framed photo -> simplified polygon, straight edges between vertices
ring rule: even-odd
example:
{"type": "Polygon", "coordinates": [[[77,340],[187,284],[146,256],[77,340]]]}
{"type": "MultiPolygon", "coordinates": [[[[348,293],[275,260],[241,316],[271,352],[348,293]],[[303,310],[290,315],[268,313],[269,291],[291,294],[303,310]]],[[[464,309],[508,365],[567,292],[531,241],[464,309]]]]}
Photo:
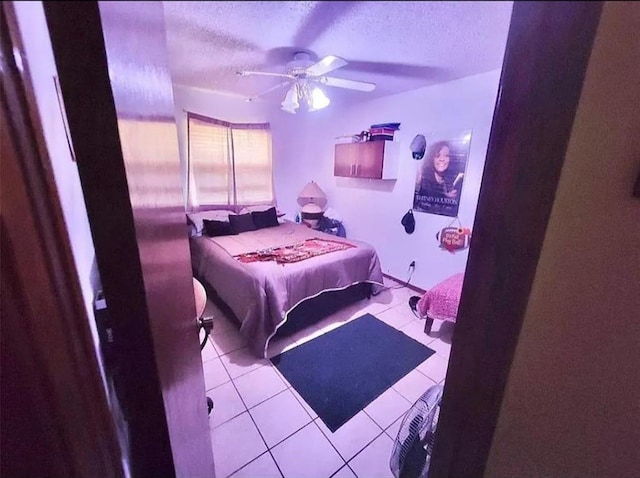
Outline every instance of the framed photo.
{"type": "Polygon", "coordinates": [[[61,91],[58,78],[57,76],[54,76],[53,79],[57,97],[58,103],[63,124],[67,142],[72,160],[76,163],[76,158],[71,137],[68,124],[64,102],[61,91]]]}
{"type": "Polygon", "coordinates": [[[465,172],[469,154],[472,131],[467,129],[457,134],[441,136],[431,136],[431,140],[427,139],[427,145],[425,154],[418,169],[416,180],[413,205],[415,211],[454,217],[458,215],[459,204],[463,188],[465,172]]]}

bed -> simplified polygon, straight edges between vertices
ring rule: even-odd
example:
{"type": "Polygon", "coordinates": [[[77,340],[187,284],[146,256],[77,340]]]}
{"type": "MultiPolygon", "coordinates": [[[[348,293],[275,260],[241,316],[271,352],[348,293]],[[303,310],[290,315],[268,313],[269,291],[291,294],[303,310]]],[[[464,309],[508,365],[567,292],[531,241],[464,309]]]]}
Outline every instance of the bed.
{"type": "Polygon", "coordinates": [[[329,235],[292,222],[286,222],[276,227],[270,227],[238,234],[216,237],[199,236],[190,238],[193,273],[209,285],[224,302],[240,322],[240,333],[248,342],[254,354],[259,357],[265,357],[269,341],[286,321],[291,310],[303,301],[317,296],[326,291],[343,290],[355,284],[366,282],[373,284],[373,293],[382,287],[383,279],[379,260],[374,248],[366,243],[329,235]],[[308,242],[318,238],[324,244],[333,243],[346,248],[283,264],[280,260],[252,261],[256,252],[308,242]]]}

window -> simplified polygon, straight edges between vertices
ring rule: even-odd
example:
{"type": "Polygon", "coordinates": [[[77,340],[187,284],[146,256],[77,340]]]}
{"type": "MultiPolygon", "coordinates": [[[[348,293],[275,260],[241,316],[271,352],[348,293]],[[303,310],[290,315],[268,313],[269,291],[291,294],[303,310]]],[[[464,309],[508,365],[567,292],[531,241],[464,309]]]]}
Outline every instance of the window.
{"type": "Polygon", "coordinates": [[[194,114],[188,113],[188,191],[189,204],[191,208],[219,206],[238,210],[245,206],[274,203],[273,181],[272,174],[271,134],[268,124],[234,124],[194,114]]]}

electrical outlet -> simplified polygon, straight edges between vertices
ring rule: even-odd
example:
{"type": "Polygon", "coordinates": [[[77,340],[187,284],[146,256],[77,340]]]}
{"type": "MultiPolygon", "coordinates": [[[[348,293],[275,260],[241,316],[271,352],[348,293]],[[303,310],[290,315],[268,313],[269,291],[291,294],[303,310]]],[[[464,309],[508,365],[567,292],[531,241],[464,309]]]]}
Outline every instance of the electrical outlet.
{"type": "Polygon", "coordinates": [[[415,268],[416,266],[416,265],[415,261],[411,261],[410,266],[409,264],[409,268],[415,268]]]}

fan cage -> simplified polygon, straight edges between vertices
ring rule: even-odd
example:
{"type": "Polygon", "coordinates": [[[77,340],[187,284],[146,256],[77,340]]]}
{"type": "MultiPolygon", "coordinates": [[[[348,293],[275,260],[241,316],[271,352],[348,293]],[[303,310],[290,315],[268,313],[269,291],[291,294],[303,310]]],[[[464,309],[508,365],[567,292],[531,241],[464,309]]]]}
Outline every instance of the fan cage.
{"type": "Polygon", "coordinates": [[[443,389],[443,385],[436,385],[429,388],[414,404],[405,415],[396,438],[390,461],[390,468],[395,478],[427,478],[431,458],[435,440],[435,434],[437,426],[443,389]]]}

